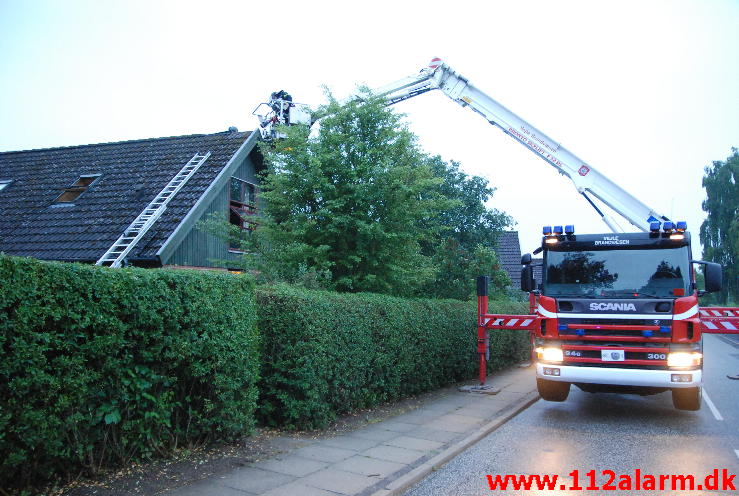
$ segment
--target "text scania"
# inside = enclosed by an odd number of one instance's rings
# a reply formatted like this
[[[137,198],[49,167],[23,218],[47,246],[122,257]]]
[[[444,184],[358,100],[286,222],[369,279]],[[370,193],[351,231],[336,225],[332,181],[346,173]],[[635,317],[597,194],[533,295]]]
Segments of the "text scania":
[[[632,311],[636,312],[636,306],[632,303],[590,303],[590,310],[595,311]]]

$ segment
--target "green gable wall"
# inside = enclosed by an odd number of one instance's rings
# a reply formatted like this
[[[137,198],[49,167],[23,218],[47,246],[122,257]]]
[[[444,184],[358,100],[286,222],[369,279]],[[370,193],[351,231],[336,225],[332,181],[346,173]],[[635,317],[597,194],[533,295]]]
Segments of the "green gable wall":
[[[227,168],[212,189],[204,199],[205,203],[198,208],[198,215],[192,216],[184,220],[177,237],[176,242],[172,244],[160,254],[161,265],[168,265],[196,267],[228,267],[219,261],[236,260],[240,254],[229,252],[225,241],[197,229],[196,225],[198,221],[208,218],[211,214],[216,213],[220,214],[224,220],[228,220],[230,178],[235,177],[258,185],[257,175],[258,165],[261,161],[257,151],[247,142],[241,152],[234,157],[234,161]]]

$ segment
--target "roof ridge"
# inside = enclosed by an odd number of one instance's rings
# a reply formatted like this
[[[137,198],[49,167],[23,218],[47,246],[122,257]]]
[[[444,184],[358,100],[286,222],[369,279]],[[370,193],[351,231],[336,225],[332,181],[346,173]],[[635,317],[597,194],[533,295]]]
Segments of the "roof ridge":
[[[143,138],[111,142],[105,142],[63,146],[43,148],[39,148],[20,150],[4,151],[0,151],[0,155],[6,155],[10,154],[59,150],[67,150],[86,147],[127,144],[149,142],[165,140],[171,140],[211,136],[230,134],[250,135],[252,131],[233,131],[227,130],[214,133],[200,133],[185,135],[150,138]]]

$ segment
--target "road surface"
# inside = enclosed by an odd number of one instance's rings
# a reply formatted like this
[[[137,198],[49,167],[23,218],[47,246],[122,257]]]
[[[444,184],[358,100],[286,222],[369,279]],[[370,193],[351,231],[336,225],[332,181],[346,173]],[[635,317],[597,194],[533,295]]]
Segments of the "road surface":
[[[739,373],[739,336],[705,335],[704,340],[704,387],[703,406],[699,412],[678,411],[673,408],[669,392],[651,396],[585,393],[573,386],[568,400],[563,403],[539,401],[496,431],[409,490],[404,496],[541,495],[692,495],[707,494],[724,496],[739,494],[739,381],[729,380],[725,375]],[[535,485],[529,490],[490,488],[497,474],[503,477],[508,474],[559,475],[553,490],[538,490]],[[664,480],[666,490],[659,490],[659,475],[694,476],[694,491],[682,490],[680,477],[675,479],[676,490],[672,490],[672,478]],[[720,491],[697,490],[698,484],[712,484],[717,478]],[[573,490],[573,473],[576,469],[580,490]],[[614,490],[602,490],[612,474]],[[653,491],[647,475],[655,475]],[[706,481],[705,477],[714,474],[714,468],[719,476]],[[599,489],[587,490],[592,481]],[[731,483],[725,484],[720,480],[725,477]],[[643,486],[636,488],[637,478]],[[686,477],[686,489],[690,487]]]

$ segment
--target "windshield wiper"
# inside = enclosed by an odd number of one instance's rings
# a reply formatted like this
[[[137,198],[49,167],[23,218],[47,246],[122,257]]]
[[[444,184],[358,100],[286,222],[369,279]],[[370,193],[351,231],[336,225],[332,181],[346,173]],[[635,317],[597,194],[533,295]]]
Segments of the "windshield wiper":
[[[546,296],[555,297],[581,297],[594,298],[597,296],[591,292],[587,293],[564,293],[550,294]]]
[[[667,297],[649,293],[645,293],[637,291],[623,291],[615,293],[611,293],[602,297],[609,297],[616,298],[628,296],[635,297],[643,297],[659,299],[667,298]]]

